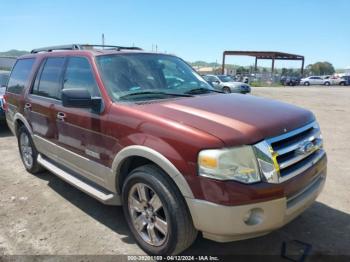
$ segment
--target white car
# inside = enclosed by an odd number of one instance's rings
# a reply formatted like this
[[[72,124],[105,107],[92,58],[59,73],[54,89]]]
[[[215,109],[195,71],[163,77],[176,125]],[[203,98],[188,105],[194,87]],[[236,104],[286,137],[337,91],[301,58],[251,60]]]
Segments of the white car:
[[[225,75],[206,75],[204,76],[203,76],[206,81],[216,89],[225,93],[240,93],[244,94],[249,93],[251,92],[251,88],[248,84],[241,82],[236,82],[231,76]]]
[[[340,78],[341,77],[330,76],[326,76],[323,80],[323,84],[327,86],[334,85],[342,85],[344,83],[344,79]]]
[[[323,85],[324,83],[324,79],[319,76],[310,76],[306,78],[302,78],[300,81],[300,85],[306,85],[304,86],[315,85]]]

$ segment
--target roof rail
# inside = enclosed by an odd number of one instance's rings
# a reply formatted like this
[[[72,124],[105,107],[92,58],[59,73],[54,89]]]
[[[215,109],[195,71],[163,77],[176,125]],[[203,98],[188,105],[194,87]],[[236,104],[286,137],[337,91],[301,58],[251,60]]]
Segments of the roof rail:
[[[112,50],[118,50],[116,51],[125,50],[144,50],[138,47],[126,47],[122,46],[106,45],[99,45],[79,44],[70,44],[72,45],[68,45],[54,46],[46,47],[34,49],[31,52],[31,53],[48,52],[56,51],[61,50],[91,50],[95,48],[93,47],[99,47],[103,49]]]
[[[80,45],[74,44],[70,44],[72,45],[68,45],[54,46],[46,47],[34,49],[30,52],[33,53],[46,52],[50,52],[56,50],[81,50]]]
[[[80,49],[93,49],[95,47],[99,47],[103,49],[112,50],[119,50],[117,51],[124,50],[144,50],[141,48],[132,46],[132,47],[119,46],[111,45],[95,45],[85,44],[83,45],[78,45],[82,48]]]

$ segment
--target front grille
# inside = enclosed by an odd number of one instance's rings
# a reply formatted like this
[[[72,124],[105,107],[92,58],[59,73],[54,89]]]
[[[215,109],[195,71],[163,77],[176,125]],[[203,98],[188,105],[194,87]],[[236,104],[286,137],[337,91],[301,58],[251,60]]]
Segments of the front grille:
[[[315,122],[277,137],[272,138],[267,140],[274,153],[279,170],[280,180],[284,181],[301,173],[309,168],[322,158],[324,154],[322,147],[322,140],[319,125]]]

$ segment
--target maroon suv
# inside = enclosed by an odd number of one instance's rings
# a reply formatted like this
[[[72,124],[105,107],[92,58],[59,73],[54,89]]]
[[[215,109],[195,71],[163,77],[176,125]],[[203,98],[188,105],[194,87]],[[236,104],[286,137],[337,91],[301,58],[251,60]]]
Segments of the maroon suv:
[[[326,175],[326,155],[323,149],[319,125],[310,111],[291,105],[258,97],[235,94],[222,94],[214,89],[186,63],[176,56],[142,51],[138,48],[106,46],[98,50],[96,46],[71,45],[38,49],[18,59],[12,71],[6,93],[7,122],[13,133],[17,136],[20,152],[25,168],[33,174],[45,168],[91,196],[108,205],[123,205],[126,220],[134,237],[141,248],[150,254],[177,254],[189,247],[196,237],[198,230],[206,238],[222,242],[244,239],[263,235],[288,223],[313,203],[323,187]]]

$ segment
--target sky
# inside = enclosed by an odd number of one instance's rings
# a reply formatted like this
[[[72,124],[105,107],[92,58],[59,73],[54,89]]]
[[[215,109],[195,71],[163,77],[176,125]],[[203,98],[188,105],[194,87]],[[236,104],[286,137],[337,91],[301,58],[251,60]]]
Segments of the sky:
[[[10,49],[29,50],[39,47],[73,43],[101,44],[101,36],[104,32],[106,44],[125,45],[135,45],[150,51],[156,44],[159,51],[175,54],[188,61],[221,62],[223,50],[278,51],[304,55],[308,64],[320,61],[329,61],[337,68],[350,67],[350,0],[218,0],[214,1],[204,0],[168,0],[138,0],[131,1],[107,0],[96,1],[64,0],[55,1],[39,0],[0,0],[1,13],[0,18],[0,51],[6,51]],[[230,57],[226,63],[249,65],[254,64],[254,59],[245,57]],[[289,62],[277,61],[276,67],[299,67],[301,62]],[[258,64],[262,66],[270,66],[269,60]]]

